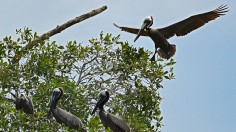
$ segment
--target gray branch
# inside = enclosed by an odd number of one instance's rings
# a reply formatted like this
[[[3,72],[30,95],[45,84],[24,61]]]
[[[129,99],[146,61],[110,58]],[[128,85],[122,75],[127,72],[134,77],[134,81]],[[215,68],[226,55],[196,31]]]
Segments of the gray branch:
[[[84,73],[84,68],[85,68],[87,64],[91,63],[98,58],[99,54],[99,52],[98,50],[96,56],[89,61],[84,63],[81,68],[80,71],[80,72],[79,75],[80,73],[77,83],[77,87],[80,83],[82,78],[83,71]]]
[[[107,6],[103,6],[99,8],[91,11],[87,13],[77,17],[59,26],[59,25],[55,28],[43,34],[36,39],[32,41],[33,42],[27,44],[23,49],[22,47],[22,50],[17,53],[16,54],[13,58],[12,60],[12,64],[17,64],[20,60],[23,55],[24,57],[25,52],[22,51],[27,51],[32,49],[34,47],[40,42],[41,42],[50,37],[54,35],[59,33],[69,27],[80,22],[92,17],[98,14],[99,14],[107,9]]]

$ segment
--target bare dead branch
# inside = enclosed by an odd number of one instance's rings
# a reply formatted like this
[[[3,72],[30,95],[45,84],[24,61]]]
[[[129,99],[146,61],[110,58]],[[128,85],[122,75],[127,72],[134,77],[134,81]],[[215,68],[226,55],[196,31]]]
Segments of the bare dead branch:
[[[36,39],[32,41],[33,42],[27,44],[23,49],[22,47],[22,50],[17,53],[16,54],[13,58],[12,60],[12,64],[17,64],[20,60],[22,56],[23,56],[25,52],[22,51],[26,51],[30,50],[39,43],[52,36],[59,33],[69,27],[80,22],[85,20],[98,14],[99,14],[107,9],[107,6],[103,6],[99,8],[91,11],[75,18],[59,26],[59,25],[55,28],[43,34]]]

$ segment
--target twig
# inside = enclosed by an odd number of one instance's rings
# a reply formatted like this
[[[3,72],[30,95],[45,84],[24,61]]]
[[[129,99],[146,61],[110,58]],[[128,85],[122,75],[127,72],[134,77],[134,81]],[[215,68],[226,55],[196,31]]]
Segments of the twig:
[[[87,13],[77,17],[59,26],[59,25],[55,28],[47,32],[40,36],[36,39],[32,41],[33,42],[27,44],[23,49],[22,47],[22,50],[17,53],[16,54],[13,58],[12,60],[12,64],[16,64],[20,61],[21,57],[26,53],[22,51],[28,51],[32,49],[33,47],[37,45],[37,43],[41,42],[50,37],[58,33],[59,33],[69,27],[80,22],[85,20],[98,14],[106,10],[107,8],[107,6],[103,6],[99,8],[91,11]]]
[[[15,99],[5,98],[7,101],[15,103],[16,100]]]
[[[96,59],[97,59],[98,55],[99,57],[99,52],[97,52],[96,56],[89,61],[83,64],[80,70],[80,73],[77,83],[78,86],[80,84],[83,71],[86,65],[92,62]]]
[[[1,98],[7,100],[5,101],[13,102],[13,103],[17,100],[15,98],[13,99],[5,97],[2,95],[0,95]]]

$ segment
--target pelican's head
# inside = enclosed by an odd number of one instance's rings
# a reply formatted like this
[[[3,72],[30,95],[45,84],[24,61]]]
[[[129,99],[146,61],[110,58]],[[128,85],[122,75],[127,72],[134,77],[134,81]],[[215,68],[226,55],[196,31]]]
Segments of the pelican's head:
[[[139,37],[141,32],[145,31],[143,30],[148,30],[152,25],[153,24],[153,20],[152,16],[147,16],[149,17],[146,17],[137,35],[135,39],[134,38],[134,43]]]
[[[93,113],[92,111],[91,115],[94,114],[97,109],[97,108],[102,109],[103,109],[104,104],[109,100],[109,95],[110,95],[108,91],[102,91],[99,95],[100,98],[95,107],[93,110]]]
[[[153,17],[151,16],[147,16],[149,17],[146,17],[141,28],[142,30],[142,28],[147,30],[148,29],[152,26],[153,22]]]
[[[48,114],[50,115],[52,111],[52,109],[56,108],[57,100],[58,102],[59,98],[63,95],[63,92],[62,88],[55,88],[53,91],[52,96],[50,109]]]

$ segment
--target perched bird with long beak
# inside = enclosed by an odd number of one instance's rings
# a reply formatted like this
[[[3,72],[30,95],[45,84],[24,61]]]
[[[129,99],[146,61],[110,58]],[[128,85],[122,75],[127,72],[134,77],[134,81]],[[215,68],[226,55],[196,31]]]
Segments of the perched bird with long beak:
[[[79,118],[72,114],[60,108],[56,108],[58,107],[56,106],[58,101],[61,97],[63,94],[63,90],[60,88],[55,88],[53,91],[51,103],[49,113],[48,111],[48,116],[49,118],[51,114],[52,112],[52,114],[58,123],[63,123],[70,128],[77,130],[79,130],[83,132],[86,132],[86,128],[85,130],[83,123],[82,122]]]
[[[108,91],[102,91],[99,96],[100,98],[92,112],[91,115],[93,115],[97,109],[98,107],[99,109],[99,117],[103,125],[107,130],[108,126],[113,132],[130,132],[130,128],[127,123],[128,122],[126,122],[121,118],[112,114],[105,112],[104,107],[103,107],[105,104],[109,99],[110,95]]]
[[[155,45],[155,52],[153,56],[150,60],[155,62],[155,54],[158,53],[158,54],[161,58],[168,59],[175,55],[176,50],[176,46],[173,44],[171,44],[166,40],[176,35],[177,36],[183,36],[204,25],[210,21],[215,19],[223,15],[225,15],[225,13],[229,11],[227,5],[222,5],[217,8],[217,9],[207,12],[200,14],[194,15],[188,18],[176,23],[166,27],[157,29],[151,28],[150,27],[152,26],[153,22],[153,18],[152,16],[148,16],[144,21],[140,29],[135,28],[118,26],[118,25],[114,23],[114,25],[122,30],[130,33],[137,34],[137,35],[134,40],[134,42],[141,36],[148,36],[154,41]]]

